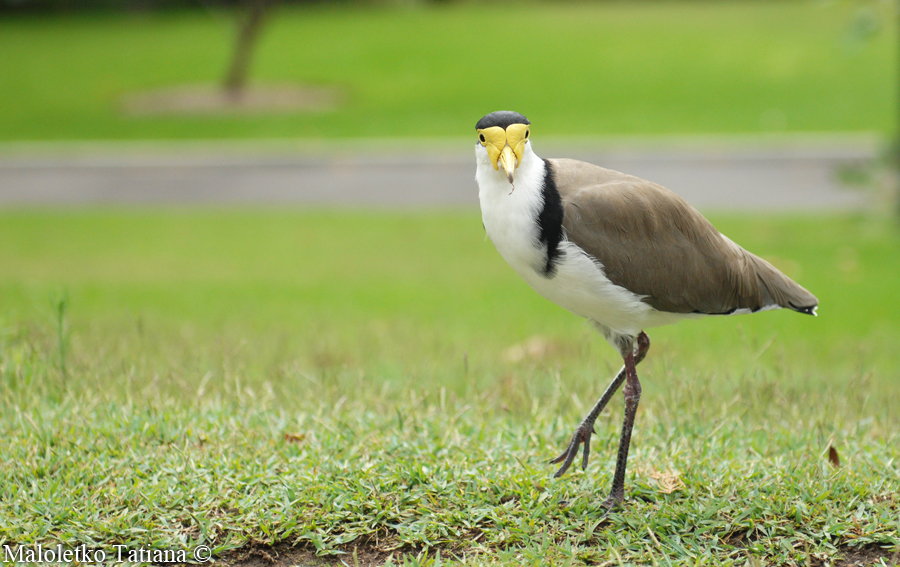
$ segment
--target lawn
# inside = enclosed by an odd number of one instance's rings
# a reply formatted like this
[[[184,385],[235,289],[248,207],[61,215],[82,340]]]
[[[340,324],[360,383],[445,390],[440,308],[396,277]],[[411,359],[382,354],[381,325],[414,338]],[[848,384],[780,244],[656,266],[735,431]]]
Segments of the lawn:
[[[695,2],[514,3],[432,3],[410,7],[283,7],[277,10],[259,45],[251,73],[254,83],[328,85],[342,89],[347,99],[336,111],[256,116],[135,117],[122,113],[122,96],[149,89],[221,81],[230,58],[235,20],[233,13],[214,11],[11,17],[0,20],[0,141],[83,139],[255,138],[436,137],[468,136],[477,117],[501,108],[518,109],[540,124],[542,135],[588,136],[629,134],[865,131],[893,134],[896,103],[895,21],[890,2]]]
[[[900,548],[900,350],[900,232],[894,225],[863,216],[712,216],[718,227],[736,241],[769,259],[820,297],[819,318],[781,311],[691,322],[649,331],[654,345],[639,369],[644,387],[626,485],[626,505],[602,525],[600,504],[610,483],[622,406],[619,396],[599,418],[590,467],[555,480],[547,460],[555,455],[621,363],[610,347],[582,321],[539,298],[505,265],[484,235],[477,211],[364,212],[317,210],[120,210],[0,211],[0,544],[179,549],[208,545],[216,552],[286,541],[354,565],[353,555],[397,553],[394,562],[532,565],[645,563],[667,565],[814,564],[864,550],[890,559]],[[830,464],[828,447],[835,447],[841,465]]]

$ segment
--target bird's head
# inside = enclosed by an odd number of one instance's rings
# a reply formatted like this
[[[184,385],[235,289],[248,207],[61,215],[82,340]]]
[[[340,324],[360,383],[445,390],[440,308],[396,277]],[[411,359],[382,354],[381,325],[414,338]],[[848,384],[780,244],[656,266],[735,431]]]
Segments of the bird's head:
[[[477,122],[476,127],[479,145],[484,147],[495,170],[502,166],[511,184],[513,183],[515,170],[521,163],[525,147],[529,140],[530,130],[530,122],[524,115],[510,111],[498,111],[486,115]]]

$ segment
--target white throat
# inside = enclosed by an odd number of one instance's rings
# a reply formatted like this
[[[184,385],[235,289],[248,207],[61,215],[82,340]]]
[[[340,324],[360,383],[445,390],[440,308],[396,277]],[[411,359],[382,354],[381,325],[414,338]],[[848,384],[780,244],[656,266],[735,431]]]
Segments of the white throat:
[[[521,161],[514,173],[514,181],[512,185],[508,181],[505,171],[501,168],[495,169],[489,157],[487,150],[480,144],[476,144],[475,148],[477,169],[476,170],[476,180],[481,188],[480,195],[483,194],[483,189],[486,185],[490,185],[500,191],[504,189],[506,194],[513,193],[513,185],[517,190],[521,187],[531,186],[540,194],[544,175],[544,161],[533,152],[530,141],[524,144]]]
[[[535,221],[543,205],[542,193],[545,170],[544,161],[533,153],[530,142],[525,143],[521,162],[515,171],[513,184],[510,184],[503,168],[495,170],[486,150],[481,144],[476,144],[476,180],[478,184],[483,224],[489,237],[505,260],[521,274],[520,269],[537,270],[545,263],[545,253],[539,246],[539,227]]]

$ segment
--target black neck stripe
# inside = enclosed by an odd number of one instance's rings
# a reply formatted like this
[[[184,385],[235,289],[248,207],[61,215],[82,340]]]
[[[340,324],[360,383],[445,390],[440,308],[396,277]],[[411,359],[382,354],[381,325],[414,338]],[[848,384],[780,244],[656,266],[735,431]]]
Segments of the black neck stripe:
[[[545,171],[542,190],[543,206],[538,216],[537,220],[539,227],[539,242],[546,247],[546,262],[543,268],[543,275],[548,278],[553,278],[556,274],[557,267],[564,254],[559,246],[563,236],[563,208],[560,195],[556,185],[554,172],[550,163],[544,159]]]

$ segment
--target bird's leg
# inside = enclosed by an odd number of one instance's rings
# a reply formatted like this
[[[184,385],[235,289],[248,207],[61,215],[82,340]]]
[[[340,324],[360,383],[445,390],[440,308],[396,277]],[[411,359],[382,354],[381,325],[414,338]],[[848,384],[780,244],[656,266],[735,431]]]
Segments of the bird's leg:
[[[573,462],[582,443],[584,444],[582,463],[582,470],[586,469],[590,453],[590,440],[594,430],[594,423],[599,415],[617,391],[626,377],[626,370],[623,366],[590,412],[577,427],[567,448],[557,457],[549,462],[552,464],[563,463],[553,477],[558,478],[564,474]]]
[[[566,450],[556,458],[550,461],[551,464],[563,463],[559,470],[553,475],[556,479],[564,474],[572,463],[578,452],[580,445],[584,443],[582,463],[582,470],[586,469],[590,453],[590,439],[594,431],[594,422],[627,377],[627,363],[617,374],[590,412],[576,429]],[[638,364],[645,357],[650,345],[649,337],[642,331],[637,338],[636,345],[632,354],[634,365]]]
[[[614,477],[610,494],[603,504],[608,514],[611,509],[619,505],[624,499],[624,481],[628,454],[635,417],[641,394],[641,385],[638,379],[634,351],[630,349],[625,356],[626,382],[624,389],[625,408],[623,425],[620,440]]]

